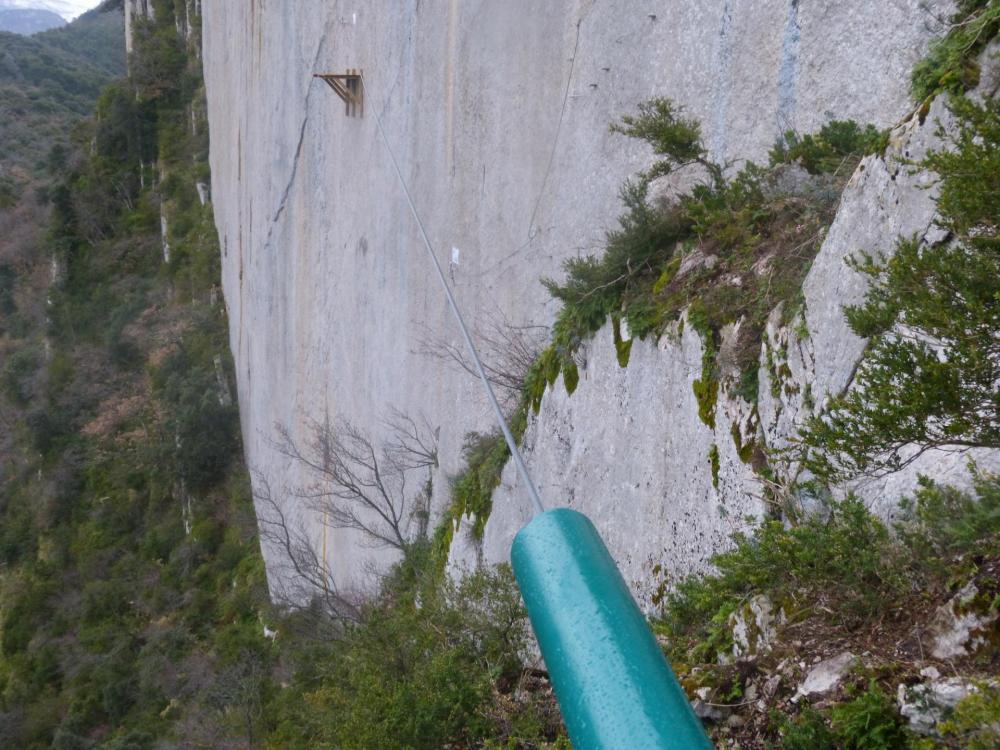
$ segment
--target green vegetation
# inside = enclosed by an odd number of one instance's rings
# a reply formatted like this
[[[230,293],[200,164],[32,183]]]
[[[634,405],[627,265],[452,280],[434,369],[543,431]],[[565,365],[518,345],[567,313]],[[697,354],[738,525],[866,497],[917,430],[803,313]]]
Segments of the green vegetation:
[[[699,126],[667,99],[655,99],[640,105],[638,115],[625,117],[611,130],[648,141],[660,158],[650,171],[625,184],[621,194],[626,209],[616,230],[607,233],[605,254],[567,260],[565,281],[543,280],[548,291],[563,304],[554,327],[547,381],[553,382],[561,365],[572,361],[572,353],[610,318],[626,323],[632,337],[658,336],[686,312],[712,354],[696,392],[703,421],[709,424],[719,379],[716,351],[722,327],[742,320],[732,362],[741,371],[742,390],[755,401],[754,379],[764,324],[769,313],[782,302],[793,302],[832,217],[840,190],[863,154],[884,150],[887,134],[852,122],[831,122],[816,135],[800,137],[791,132],[772,152],[768,169],[749,164],[730,180],[723,179],[722,167],[711,162],[701,142]],[[663,209],[650,205],[649,190],[652,180],[684,169],[699,169],[705,177],[675,204]],[[799,187],[783,187],[781,176],[798,163],[816,177]],[[627,363],[629,342],[616,337],[620,362]],[[532,393],[536,407],[541,394]]]
[[[712,482],[714,488],[718,489],[719,482],[720,460],[718,446],[713,443],[709,452],[709,462],[711,470]]]
[[[7,168],[14,166],[35,170],[55,142],[68,145],[74,125],[78,120],[91,114],[96,97],[105,85],[124,72],[124,44],[120,13],[90,13],[67,26],[27,37],[0,31],[0,46],[4,51],[4,59],[0,69],[0,118],[5,123],[0,135],[0,153]]]
[[[789,719],[779,714],[772,717],[773,723],[777,725],[781,741],[781,747],[785,750],[836,750],[836,741],[822,714],[815,710],[807,707],[795,719]]]
[[[690,164],[698,164],[709,173],[715,186],[719,186],[723,183],[722,169],[708,158],[708,153],[702,143],[700,125],[697,121],[682,117],[682,108],[666,98],[655,98],[638,104],[638,115],[624,115],[620,123],[612,123],[610,131],[646,141],[652,146],[655,154],[661,157],[648,172],[642,175],[642,182],[648,182]]]
[[[383,584],[382,595],[364,611],[362,624],[347,627],[334,643],[315,644],[297,670],[294,684],[278,698],[277,724],[269,742],[276,747],[385,749],[459,747],[554,747],[561,726],[553,705],[527,699],[513,692],[529,678],[521,666],[528,631],[526,618],[509,567],[477,573],[456,586],[422,572],[421,551],[415,551]]]
[[[700,378],[693,382],[692,387],[698,406],[698,412],[700,420],[711,429],[715,429],[715,408],[718,398],[719,383],[716,363],[717,353],[716,333],[706,326],[698,316],[700,308],[694,311],[695,317],[691,322],[694,327],[703,337],[702,373]]]
[[[925,101],[941,91],[959,95],[979,84],[980,71],[977,59],[980,53],[1000,31],[1000,2],[996,0],[961,0],[951,21],[949,33],[933,44],[928,55],[917,64],[911,74],[911,84],[914,97],[919,101]]]
[[[876,682],[872,681],[867,690],[848,702],[835,706],[831,712],[832,726],[843,750],[890,750],[903,746],[905,735],[893,699],[884,692]]]
[[[454,506],[454,518],[460,518],[464,514],[473,514],[477,520],[473,532],[480,538],[492,506],[492,493],[499,484],[501,473],[508,460],[510,453],[502,434],[498,431],[489,434],[469,433],[462,452],[467,463],[467,469],[454,480],[452,486],[452,494]]]
[[[935,171],[940,176],[939,223],[952,239],[941,247],[926,248],[914,238],[902,238],[891,257],[876,257],[866,252],[853,259],[852,267],[869,277],[873,283],[863,303],[847,309],[848,323],[857,334],[873,340],[850,391],[833,402],[824,414],[810,421],[801,437],[809,468],[825,479],[895,471],[928,449],[947,445],[1000,448],[1000,346],[996,334],[1000,327],[1000,239],[996,213],[1000,200],[1000,103],[993,99],[981,106],[958,96],[950,105],[958,123],[948,151],[932,151],[917,166]]]
[[[872,681],[866,690],[852,699],[834,706],[830,712],[831,720],[828,725],[823,714],[811,708],[806,709],[794,719],[778,718],[778,730],[784,750],[893,750],[906,747],[907,738],[891,697],[886,694],[876,682]]]
[[[977,690],[959,702],[950,718],[938,725],[944,741],[924,740],[914,744],[918,750],[937,750],[943,747],[955,747],[960,746],[969,750],[989,750],[1000,745],[1000,686],[983,680],[977,686]]]
[[[434,534],[433,549],[437,567],[443,570],[456,527],[467,514],[475,518],[472,533],[480,539],[492,509],[492,493],[500,484],[502,472],[510,457],[510,451],[501,432],[497,430],[490,433],[468,433],[462,451],[466,462],[466,468],[451,480],[452,500]],[[579,374],[572,349],[553,343],[539,354],[519,379],[523,382],[523,388],[508,420],[514,440],[520,441],[527,426],[529,410],[538,411],[547,386],[553,385],[561,373],[567,390],[571,395],[579,382]]]
[[[477,538],[481,538],[492,508],[492,493],[500,484],[502,472],[511,454],[502,433],[498,430],[491,433],[469,433],[466,437],[463,453],[467,467],[451,481],[452,502],[445,512],[434,534],[433,547],[434,568],[443,571],[456,527],[466,515],[471,515],[475,520],[472,532]],[[526,385],[521,404],[509,420],[514,439],[520,441],[527,426],[528,401],[531,385]],[[537,362],[534,371],[539,369]]]
[[[749,536],[737,535],[735,548],[712,558],[716,573],[681,580],[673,592],[662,591],[663,615],[658,625],[668,642],[671,659],[685,674],[693,665],[727,674],[716,658],[732,646],[730,617],[755,596],[765,595],[785,616],[786,626],[800,633],[814,631],[838,638],[853,637],[863,644],[887,629],[904,634],[911,631],[927,599],[944,600],[966,581],[978,579],[986,590],[984,608],[997,607],[995,584],[988,581],[1000,554],[1000,476],[977,473],[973,492],[967,493],[926,480],[912,499],[903,503],[904,514],[893,534],[855,498],[833,504],[828,518],[811,516],[794,525],[767,520]],[[807,707],[796,716],[774,715],[769,729],[786,748],[905,748],[902,720],[881,682],[867,681],[823,713]],[[990,736],[990,722],[997,719],[995,695],[987,690],[953,718],[956,736]],[[773,658],[802,658],[794,648]],[[987,649],[984,664],[989,665],[992,653]]]
[[[46,113],[57,130],[68,113],[97,109],[97,119],[55,139],[43,131],[36,140],[11,142],[12,159],[34,158],[33,149],[50,148],[36,175],[52,209],[43,253],[15,255],[4,278],[6,308],[18,322],[5,330],[2,408],[10,430],[0,449],[4,482],[0,502],[0,745],[23,748],[147,748],[173,736],[215,747],[213,736],[229,735],[253,746],[256,723],[244,720],[270,683],[252,677],[271,666],[274,647],[262,635],[260,619],[268,604],[248,484],[242,467],[224,314],[208,292],[217,277],[218,247],[193,230],[172,236],[182,260],[164,267],[159,232],[159,203],[165,203],[174,225],[201,227],[211,221],[210,209],[183,199],[192,171],[205,170],[206,125],[191,135],[189,107],[201,97],[196,66],[185,61],[184,85],[172,97],[146,96],[135,80],[118,82],[96,94],[109,75],[99,70],[110,51],[121,48],[120,16],[92,16],[89,36],[73,37],[74,27],[22,40],[11,48],[20,69],[34,84],[34,113]],[[48,268],[51,259],[59,271],[44,312],[32,306],[34,267]],[[176,36],[171,3],[157,4],[158,23]],[[153,162],[166,178],[153,190]],[[30,127],[33,115],[13,119]]]
[[[744,601],[765,593],[797,618],[822,610],[839,625],[854,626],[885,613],[935,580],[953,564],[957,550],[983,556],[1000,555],[1000,477],[978,474],[973,495],[926,481],[912,500],[903,505],[912,510],[894,535],[855,498],[833,504],[828,518],[811,516],[792,526],[776,520],[765,521],[750,535],[736,535],[734,549],[713,557],[716,574],[693,577],[681,582],[667,599],[664,622],[668,632],[678,639],[676,657],[685,662],[683,649],[718,642],[728,616]]]
[[[860,153],[883,153],[888,144],[888,131],[880,131],[870,124],[863,129],[853,121],[835,121],[825,124],[816,135],[808,134],[800,136],[793,131],[785,132],[783,139],[770,151],[771,164],[799,163],[811,174],[835,173],[847,167],[852,168],[856,162],[855,157]]]
[[[909,585],[900,569],[901,550],[895,546],[887,529],[856,500],[848,500],[833,507],[829,519],[810,517],[801,524],[789,527],[777,520],[766,521],[749,536],[736,535],[734,549],[712,558],[717,574],[688,578],[677,585],[676,592],[668,595],[664,621],[668,631],[677,641],[677,658],[685,663],[683,649],[690,646],[704,650],[708,644],[724,643],[727,618],[745,601],[764,592],[791,612],[810,607],[829,607],[842,624],[869,617],[908,590]]]

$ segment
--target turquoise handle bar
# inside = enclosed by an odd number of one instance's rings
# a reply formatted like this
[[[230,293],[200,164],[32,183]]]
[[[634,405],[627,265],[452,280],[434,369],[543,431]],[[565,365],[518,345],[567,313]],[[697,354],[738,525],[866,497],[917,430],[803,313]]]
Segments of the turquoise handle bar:
[[[574,750],[711,750],[711,744],[593,523],[583,514],[564,507],[539,514],[515,536],[511,553],[512,565],[562,712]]]

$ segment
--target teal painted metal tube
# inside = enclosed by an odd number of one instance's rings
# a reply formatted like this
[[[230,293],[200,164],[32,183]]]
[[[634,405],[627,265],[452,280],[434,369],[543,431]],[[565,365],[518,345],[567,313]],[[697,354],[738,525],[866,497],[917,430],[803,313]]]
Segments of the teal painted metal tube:
[[[713,748],[598,532],[587,516],[563,507],[537,516],[515,536],[511,554],[513,568],[550,676],[574,750],[680,750]]]

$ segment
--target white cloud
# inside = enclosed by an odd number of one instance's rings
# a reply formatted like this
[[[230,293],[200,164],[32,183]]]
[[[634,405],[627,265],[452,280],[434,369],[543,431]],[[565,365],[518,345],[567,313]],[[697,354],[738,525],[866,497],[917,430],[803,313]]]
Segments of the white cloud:
[[[101,0],[0,0],[0,6],[33,9],[49,10],[58,14],[68,21],[73,20],[84,12],[97,6]]]

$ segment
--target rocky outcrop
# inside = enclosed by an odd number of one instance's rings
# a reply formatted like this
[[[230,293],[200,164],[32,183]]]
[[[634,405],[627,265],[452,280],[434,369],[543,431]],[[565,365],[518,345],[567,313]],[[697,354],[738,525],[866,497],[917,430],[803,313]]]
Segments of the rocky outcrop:
[[[757,595],[741,607],[729,617],[727,625],[732,634],[732,657],[737,659],[757,656],[768,652],[773,645],[778,629],[786,620],[784,613],[780,608],[776,612],[774,605],[766,595]]]
[[[593,518],[641,603],[648,606],[659,582],[705,570],[709,556],[726,546],[732,531],[746,530],[766,512],[764,486],[750,461],[754,444],[784,449],[806,419],[818,411],[829,397],[848,389],[866,344],[850,330],[841,307],[862,300],[865,280],[845,264],[846,257],[860,249],[891,254],[897,237],[917,235],[931,249],[945,237],[934,224],[933,176],[904,166],[903,159],[918,159],[940,142],[934,131],[948,124],[949,115],[942,101],[936,101],[926,117],[915,115],[895,129],[887,154],[864,159],[845,189],[837,213],[803,286],[803,313],[784,326],[780,309],[772,315],[761,355],[759,401],[754,407],[732,392],[732,383],[722,383],[712,428],[700,421],[692,384],[701,375],[701,341],[689,325],[680,336],[668,332],[657,342],[634,342],[627,371],[618,365],[610,324],[585,348],[580,384],[571,398],[559,384],[547,394],[524,439],[527,464],[549,492],[550,504],[573,506]],[[958,484],[967,483],[967,462],[971,456],[985,469],[1000,467],[997,451],[931,451],[897,474],[839,488],[856,493],[886,519],[898,511],[898,499],[915,488],[920,473]],[[483,558],[491,564],[505,560],[514,535],[530,517],[530,509],[512,467],[507,467],[482,542]],[[474,540],[460,530],[451,563],[454,569],[479,556]],[[781,483],[791,485],[800,477],[797,465],[771,465]],[[713,470],[710,454],[719,462]],[[796,498],[806,506],[810,498]]]
[[[308,419],[339,414],[377,435],[387,406],[426,416],[440,431],[434,509],[447,503],[448,477],[460,470],[463,435],[491,425],[487,406],[469,376],[421,354],[425,344],[458,344],[457,334],[420,247],[373,117],[379,115],[435,245],[461,253],[452,277],[458,299],[473,320],[500,310],[515,323],[550,323],[555,309],[537,279],[558,274],[565,258],[598,250],[619,209],[618,186],[651,160],[644,147],[608,132],[608,124],[654,94],[672,97],[699,121],[716,161],[762,160],[778,135],[789,128],[808,133],[834,117],[889,126],[908,115],[906,76],[934,34],[946,1],[800,3],[796,0],[714,0],[705,3],[617,2],[394,3],[310,0],[294,4],[206,3],[204,50],[212,144],[212,195],[223,248],[223,286],[229,312],[248,464],[278,488],[305,484],[302,470],[273,449],[275,423],[303,440]],[[633,345],[629,368],[619,369],[607,329],[588,346],[580,387],[571,398],[558,387],[548,394],[525,439],[530,462],[550,505],[570,504],[589,512],[640,595],[648,604],[650,573],[657,563],[674,575],[699,569],[731,533],[765,511],[757,477],[741,459],[732,428],[736,424],[743,443],[759,433],[777,443],[803,407],[777,398],[759,409],[761,427],[750,405],[723,391],[713,431],[699,420],[690,386],[699,368],[701,344],[693,330]],[[841,256],[891,229],[927,230],[931,199],[888,162],[872,158],[858,175],[807,287],[809,341],[788,345],[803,352],[802,381],[818,380],[816,399],[841,387],[861,348],[835,319],[845,277]],[[456,545],[454,560],[506,560],[510,538],[526,513],[512,474],[506,473],[483,544]],[[351,581],[375,554],[350,532],[329,532],[318,519],[289,504],[322,544],[341,583]],[[311,74],[350,67],[365,71],[365,117],[345,118],[341,101]],[[861,217],[871,201],[870,222],[853,228],[850,211]],[[272,575],[280,551],[264,549]],[[719,459],[715,481],[709,455],[715,445]]]
[[[939,671],[932,666],[921,670],[921,676],[926,678],[923,682],[910,686],[899,684],[897,692],[897,703],[901,714],[906,721],[909,728],[918,734],[929,735],[935,734],[936,726],[943,720],[947,718],[961,701],[978,690],[974,684],[959,677],[941,678]]]
[[[610,324],[583,349],[580,383],[571,397],[560,381],[545,395],[539,415],[532,420],[524,439],[524,450],[530,469],[540,480],[540,491],[549,507],[572,506],[592,518],[640,602],[648,607],[663,575],[680,576],[705,569],[712,553],[726,546],[733,531],[744,530],[765,512],[761,486],[750,464],[743,461],[731,434],[731,425],[752,421],[752,407],[738,398],[719,398],[715,410],[715,430],[702,422],[692,385],[702,372],[702,340],[690,324],[657,341],[633,341],[628,368],[619,365]],[[484,531],[483,551],[487,562],[506,561],[513,537],[532,513],[512,466],[508,466],[494,497],[494,509]],[[713,471],[712,456],[717,455],[718,469]]]
[[[970,655],[1000,638],[1000,613],[994,605],[995,592],[984,586],[982,582],[970,581],[954,597],[936,611],[930,628],[932,640],[930,644],[931,654],[936,659],[946,660]]]
[[[860,663],[858,657],[851,653],[845,651],[835,656],[818,662],[811,668],[798,688],[792,700],[797,701],[803,698],[809,698],[829,693],[837,688],[851,669]]]

